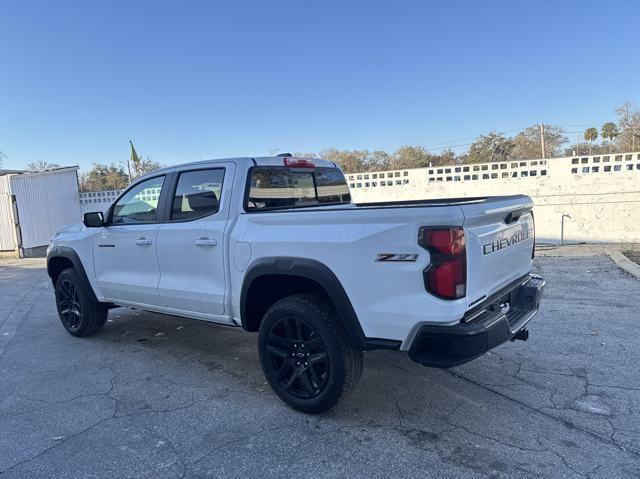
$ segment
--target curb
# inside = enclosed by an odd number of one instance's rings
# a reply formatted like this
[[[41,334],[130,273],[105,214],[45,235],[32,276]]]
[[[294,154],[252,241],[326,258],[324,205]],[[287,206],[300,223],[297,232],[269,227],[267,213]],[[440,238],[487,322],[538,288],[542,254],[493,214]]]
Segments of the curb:
[[[619,267],[636,278],[640,280],[640,265],[639,265],[632,261],[620,252],[615,250],[607,250],[607,254],[617,265]]]

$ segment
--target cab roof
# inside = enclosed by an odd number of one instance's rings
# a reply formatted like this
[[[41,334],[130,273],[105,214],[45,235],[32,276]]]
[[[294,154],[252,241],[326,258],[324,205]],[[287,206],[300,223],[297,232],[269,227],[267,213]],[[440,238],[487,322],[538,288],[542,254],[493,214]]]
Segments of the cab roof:
[[[270,156],[268,157],[258,157],[254,158],[257,165],[264,166],[285,166],[285,161],[300,160],[304,160],[308,162],[312,162],[316,167],[320,167],[337,168],[336,164],[327,160],[318,158],[301,157],[293,156]]]
[[[217,163],[226,162],[247,163],[251,166],[285,166],[285,160],[289,161],[294,160],[305,160],[313,163],[317,167],[337,168],[336,164],[330,161],[324,159],[303,157],[285,156],[266,156],[264,157],[243,157],[227,158],[203,160],[192,162],[173,165],[159,169],[144,175],[137,179],[136,182],[140,179],[152,175],[156,175],[159,173],[167,173],[187,168],[202,166],[212,165]]]

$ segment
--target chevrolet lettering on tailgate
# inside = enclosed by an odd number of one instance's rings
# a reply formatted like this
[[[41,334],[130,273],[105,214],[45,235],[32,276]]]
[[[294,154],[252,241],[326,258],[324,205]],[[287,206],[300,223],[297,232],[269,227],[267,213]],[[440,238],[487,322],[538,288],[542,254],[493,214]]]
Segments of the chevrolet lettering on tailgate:
[[[483,245],[483,254],[487,255],[506,248],[521,242],[534,235],[534,231],[532,228],[525,231],[522,231],[512,235],[512,236],[500,239]]]

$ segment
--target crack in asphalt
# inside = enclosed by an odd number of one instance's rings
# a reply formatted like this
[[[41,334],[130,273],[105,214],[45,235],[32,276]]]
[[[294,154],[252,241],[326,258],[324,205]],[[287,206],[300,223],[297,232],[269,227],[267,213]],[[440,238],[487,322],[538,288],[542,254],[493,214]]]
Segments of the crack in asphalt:
[[[42,456],[66,443],[75,438],[85,433],[90,431],[100,425],[108,421],[115,419],[115,416],[110,416],[102,419],[90,426],[84,429],[62,439],[55,444],[28,458],[18,462],[14,464],[8,468],[2,471],[0,471],[0,475],[6,474],[8,472],[22,465],[32,461]],[[115,404],[114,406],[114,415],[115,413]]]
[[[523,407],[527,408],[555,421],[559,422],[568,428],[577,430],[598,440],[611,445],[621,450],[632,454],[640,458],[640,453],[632,449],[626,448],[620,445],[615,441],[605,438],[594,432],[579,426],[565,419],[557,417],[544,411],[543,409],[536,408],[526,403],[486,386],[463,375],[449,371],[445,372],[454,377],[459,378],[486,390],[490,391],[503,398],[516,403]],[[557,408],[561,410],[563,408]]]
[[[581,372],[573,371],[569,372],[561,371],[538,370],[525,368],[522,368],[523,362],[505,358],[498,354],[494,353],[502,362],[511,362],[517,364],[518,368],[514,376],[523,383],[539,389],[541,386],[540,384],[521,377],[520,373],[524,371],[542,374],[549,374],[575,378],[583,381],[583,392],[582,396],[574,398],[574,402],[584,397],[589,400],[590,396],[601,397],[601,395],[594,393],[589,395],[589,389],[600,388],[609,388],[632,391],[634,392],[640,390],[640,388],[621,386],[610,386],[602,385],[590,382],[586,368],[581,368]],[[609,438],[609,442],[622,450],[630,452],[640,457],[640,451],[622,445],[615,439],[615,435],[619,428],[613,424],[613,419],[608,414],[593,413],[598,415],[603,421],[606,421],[611,431]],[[547,407],[536,408],[510,397],[492,389],[487,386],[502,387],[506,385],[495,385],[473,380],[462,375],[458,374],[459,377],[495,393],[511,399],[542,414],[553,417],[555,416],[544,413]],[[549,399],[553,406],[553,410],[561,411],[570,410],[583,413],[588,411],[569,405],[560,406],[554,397],[560,395],[555,388],[547,388],[550,393]],[[555,418],[568,426],[593,435],[602,439],[606,439],[595,432],[582,428],[571,422],[561,418]]]
[[[567,420],[554,416],[495,390],[465,376],[448,370],[443,370],[446,374],[454,378],[463,380],[483,389],[491,392],[505,399],[542,415],[556,422],[558,422],[569,429],[578,431],[607,444],[638,457],[640,456],[636,451],[623,447],[611,438],[603,437],[593,432],[580,427]],[[485,439],[492,440],[504,446],[531,452],[547,452],[557,456],[568,469],[582,477],[586,477],[586,473],[582,473],[569,464],[564,456],[558,452],[544,446],[539,442],[543,439],[536,435],[531,434],[540,445],[542,449],[535,449],[525,448],[509,442],[505,442],[492,436],[482,434],[467,427],[451,421],[440,419],[445,423],[455,428],[463,430],[468,433]],[[396,363],[393,363],[395,367],[425,380],[427,380],[417,373],[407,369]],[[465,398],[457,405],[456,410],[463,402],[471,400]],[[610,424],[614,431],[616,427]]]
[[[0,417],[14,417],[42,411],[61,404],[65,404],[85,398],[90,397],[105,397],[113,401],[113,411],[110,417],[103,418],[91,426],[70,435],[64,438],[55,444],[42,450],[36,454],[14,464],[4,470],[0,471],[0,476],[22,465],[30,462],[44,455],[50,451],[85,433],[106,422],[139,415],[167,414],[191,408],[199,404],[208,402],[217,398],[216,394],[210,395],[205,398],[196,400],[194,399],[195,393],[192,393],[192,401],[185,405],[178,406],[173,408],[142,410],[137,410],[124,414],[118,414],[118,404],[123,398],[111,396],[116,387],[116,379],[122,375],[114,373],[110,366],[104,368],[109,369],[115,374],[110,380],[111,384],[109,390],[102,393],[88,393],[61,401],[49,403],[44,407],[12,415],[0,415]],[[127,385],[140,381],[141,377],[129,381],[125,381],[122,385]],[[251,395],[251,393],[247,391],[235,390],[234,393]],[[153,376],[146,376],[145,379],[156,377],[162,377],[165,375],[157,375]]]

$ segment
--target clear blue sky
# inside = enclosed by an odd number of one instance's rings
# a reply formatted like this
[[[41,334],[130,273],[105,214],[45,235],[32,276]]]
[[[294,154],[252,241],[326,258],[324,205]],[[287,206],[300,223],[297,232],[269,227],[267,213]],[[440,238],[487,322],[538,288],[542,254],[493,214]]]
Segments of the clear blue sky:
[[[127,160],[131,138],[140,154],[165,164],[228,156],[265,155],[275,146],[284,151],[317,151],[327,147],[392,150],[404,144],[439,145],[457,144],[492,130],[511,131],[539,122],[568,125],[569,132],[614,119],[613,109],[626,100],[640,104],[639,1],[570,1],[524,2],[514,1],[354,2],[308,1],[210,2],[116,1],[38,2],[13,0],[0,5],[0,150],[8,156],[2,167],[19,169],[35,159],[89,168],[93,162],[109,163]]]

